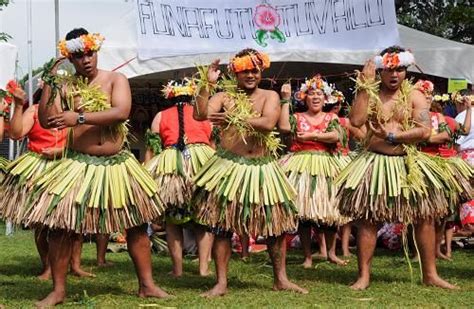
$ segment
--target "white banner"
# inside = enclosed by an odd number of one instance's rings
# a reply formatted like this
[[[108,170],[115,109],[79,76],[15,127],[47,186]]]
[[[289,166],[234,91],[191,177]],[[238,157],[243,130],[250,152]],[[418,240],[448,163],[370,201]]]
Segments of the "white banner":
[[[394,0],[276,0],[268,1],[246,0],[136,0],[137,6],[138,51],[139,59],[144,60],[161,57],[222,52],[233,52],[250,47],[268,52],[275,52],[293,50],[370,50],[382,48],[399,43]]]

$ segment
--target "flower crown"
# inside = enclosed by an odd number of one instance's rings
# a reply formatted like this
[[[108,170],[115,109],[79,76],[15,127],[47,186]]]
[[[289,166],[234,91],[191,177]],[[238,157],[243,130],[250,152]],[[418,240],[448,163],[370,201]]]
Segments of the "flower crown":
[[[270,60],[267,54],[260,52],[258,52],[253,54],[237,57],[232,58],[230,62],[228,67],[231,72],[238,73],[243,71],[252,70],[256,68],[262,71],[270,67]]]
[[[68,57],[72,54],[80,52],[87,53],[90,51],[99,51],[105,38],[96,32],[95,34],[84,34],[77,38],[69,40],[61,40],[58,45],[58,48],[62,56]]]
[[[437,102],[442,102],[444,103],[449,101],[450,99],[450,98],[449,94],[441,94],[443,95],[438,94],[436,95],[434,95],[433,100]]]
[[[16,90],[16,89],[22,87],[14,80],[10,80],[5,87],[5,89],[1,89],[0,87],[0,99],[2,99],[3,98],[6,104],[9,105],[13,102],[13,94]]]
[[[345,101],[345,97],[343,93],[341,91],[334,89],[330,96],[328,98],[325,104],[331,104],[342,103]]]
[[[388,52],[381,56],[379,55],[374,58],[374,61],[377,69],[394,69],[400,67],[408,67],[411,65],[415,64],[415,59],[413,53],[407,51],[397,53],[395,52],[392,53]]]
[[[181,96],[194,96],[196,89],[196,88],[195,84],[190,81],[189,79],[185,78],[182,83],[178,82],[179,81],[170,80],[167,85],[163,86],[162,92],[165,99],[172,99]]]
[[[434,89],[434,85],[431,81],[427,80],[418,80],[415,85],[415,88],[419,90],[425,94],[425,95],[429,95],[433,94]]]
[[[319,89],[323,91],[325,95],[326,99],[330,97],[334,90],[334,88],[321,78],[319,74],[308,80],[307,78],[305,81],[301,86],[299,90],[295,93],[295,98],[300,101],[302,101],[306,98],[308,90],[315,90]]]

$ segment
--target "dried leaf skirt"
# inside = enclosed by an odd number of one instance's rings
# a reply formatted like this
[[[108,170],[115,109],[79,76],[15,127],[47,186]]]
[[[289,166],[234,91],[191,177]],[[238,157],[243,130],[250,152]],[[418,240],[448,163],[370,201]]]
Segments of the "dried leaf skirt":
[[[305,221],[310,221],[322,224],[339,226],[349,222],[350,218],[341,215],[339,211],[337,189],[334,180],[343,168],[349,164],[350,160],[348,156],[341,156],[319,151],[310,152],[308,151],[291,153],[283,157],[280,161],[281,166],[288,177],[289,181],[297,191],[297,196],[295,202],[299,219]]]
[[[26,152],[15,160],[10,163],[6,168],[6,173],[5,177],[0,185],[0,194],[3,198],[0,202],[0,215],[4,218],[11,220],[14,224],[21,224],[25,213],[27,200],[31,194],[34,186],[34,179],[54,164],[55,160],[50,160],[39,154],[32,152]]]
[[[371,152],[363,151],[340,173],[336,180],[336,184],[340,186],[339,193],[339,208],[342,214],[357,219],[363,219],[375,222],[399,222],[407,224],[423,219],[433,218],[437,219],[448,215],[449,203],[445,193],[450,190],[454,190],[452,175],[435,158],[417,151],[407,156],[389,156]]]
[[[474,168],[468,163],[460,157],[454,156],[446,159],[446,161],[452,174],[458,185],[457,190],[460,191],[459,199],[457,198],[451,206],[456,208],[461,200],[458,199],[466,200],[470,200],[474,199],[474,189],[471,184],[471,180],[474,175]]]
[[[149,222],[159,217],[163,213],[164,208],[158,194],[155,182],[151,176],[129,151],[124,151],[112,156],[93,156],[68,150],[67,156],[63,159],[58,161],[46,171],[35,179],[35,187],[23,220],[25,224],[30,226],[40,224],[52,229],[64,229],[80,233],[113,233]]]
[[[224,150],[219,149],[216,153],[202,168],[194,177],[194,181],[197,187],[192,202],[195,212],[196,220],[204,225],[226,231],[235,232],[242,234],[260,235],[265,237],[272,236],[278,236],[286,232],[295,230],[297,225],[296,210],[294,204],[295,192],[278,163],[273,157],[245,158]]]
[[[152,158],[150,161],[145,164],[145,168],[150,172],[157,185],[158,192],[166,208],[166,221],[175,224],[183,224],[191,220],[193,216],[189,206],[195,187],[194,183],[192,179],[207,161],[212,157],[215,152],[212,148],[205,144],[193,144],[186,146],[185,150],[181,151],[173,147],[168,148]]]

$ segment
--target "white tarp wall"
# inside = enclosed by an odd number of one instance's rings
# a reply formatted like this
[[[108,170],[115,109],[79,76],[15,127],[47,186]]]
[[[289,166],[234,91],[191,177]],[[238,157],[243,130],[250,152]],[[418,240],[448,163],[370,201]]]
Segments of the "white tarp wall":
[[[7,43],[0,42],[0,88],[4,88],[9,80],[13,79],[15,75],[15,70],[17,58],[17,47],[11,44]]]

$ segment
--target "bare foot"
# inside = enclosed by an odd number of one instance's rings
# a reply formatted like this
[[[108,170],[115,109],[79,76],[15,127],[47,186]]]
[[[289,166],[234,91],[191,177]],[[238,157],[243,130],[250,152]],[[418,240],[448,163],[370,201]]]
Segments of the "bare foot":
[[[216,297],[223,296],[228,293],[227,285],[221,284],[216,284],[212,289],[206,292],[201,294],[201,296],[207,298],[211,298]]]
[[[167,274],[170,276],[174,278],[178,278],[182,277],[182,273],[176,273],[172,271],[171,271]]]
[[[443,260],[452,261],[452,259],[446,255],[444,254],[440,251],[436,253],[436,258],[439,259]]]
[[[310,293],[305,289],[300,287],[294,283],[293,283],[288,280],[285,281],[281,282],[282,281],[276,282],[274,283],[273,288],[274,291],[293,291],[302,294],[306,294]]]
[[[174,298],[174,296],[167,293],[163,290],[155,285],[154,285],[150,287],[140,287],[139,291],[138,292],[138,296],[141,298],[150,298],[148,297],[161,298],[163,299],[168,298]]]
[[[42,281],[46,281],[50,280],[51,276],[51,270],[49,267],[48,269],[44,271],[39,275],[38,274],[37,278]]]
[[[367,289],[369,286],[370,282],[369,278],[361,277],[359,277],[356,282],[351,285],[350,287],[352,290],[356,290],[358,291]]]
[[[201,277],[207,277],[213,275],[213,272],[209,270],[205,271],[200,271],[199,274]]]
[[[55,305],[63,303],[63,302],[65,298],[65,292],[58,292],[52,291],[47,297],[40,301],[34,304],[38,308],[46,308],[55,306]]]
[[[343,255],[341,255],[345,258],[350,258],[354,256],[350,251],[348,252],[343,252]]]
[[[97,262],[97,266],[100,268],[106,268],[114,266],[114,263],[107,261],[103,262]]]
[[[438,276],[436,276],[434,277],[429,278],[425,278],[424,277],[423,282],[425,285],[437,287],[445,289],[461,289],[457,286],[453,285],[442,279]]]
[[[317,259],[320,260],[327,260],[328,258],[327,254],[318,253],[314,253],[312,256],[312,257]]]
[[[311,257],[309,258],[305,258],[304,263],[303,261],[302,265],[304,269],[308,269],[312,268],[312,259]]]
[[[329,254],[328,259],[328,261],[339,266],[345,266],[347,265],[349,261],[345,260],[343,260],[338,257],[334,254]]]
[[[446,252],[445,256],[446,255],[450,260],[452,260],[452,256],[451,252]]]
[[[71,274],[75,276],[83,278],[83,277],[94,278],[97,276],[93,274],[85,271],[79,268],[80,269],[71,269]]]

